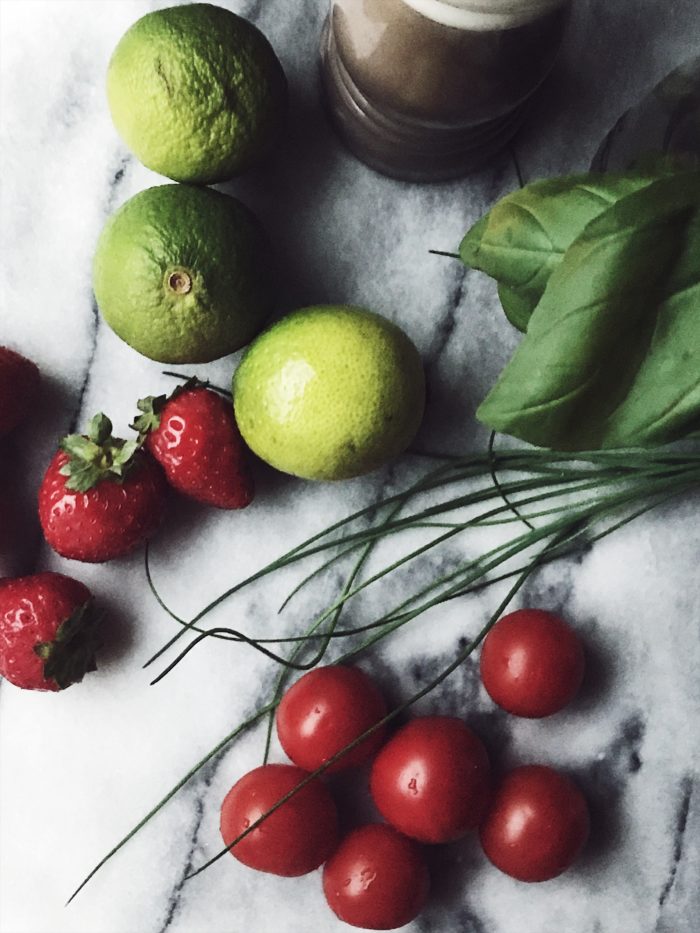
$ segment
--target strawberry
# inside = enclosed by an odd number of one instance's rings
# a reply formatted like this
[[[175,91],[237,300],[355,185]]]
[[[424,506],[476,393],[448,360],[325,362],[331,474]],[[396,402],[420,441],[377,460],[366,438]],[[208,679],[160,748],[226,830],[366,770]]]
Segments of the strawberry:
[[[99,645],[97,617],[90,591],[82,583],[62,574],[46,572],[15,579],[0,579],[0,675],[20,688],[47,691],[57,691],[81,681],[85,673],[96,669],[95,652]]]
[[[137,402],[140,413],[132,426],[139,434],[146,448],[163,467],[168,481],[174,488],[197,501],[223,509],[241,509],[252,501],[254,493],[253,480],[247,457],[247,450],[237,427],[231,403],[196,380],[191,380],[173,392],[171,396],[147,397]]]
[[[40,375],[37,366],[25,357],[5,347],[0,346],[0,436],[7,434],[26,419],[38,393]]]
[[[112,424],[104,414],[98,414],[91,421],[88,436],[70,435],[64,438],[45,475],[39,491],[39,518],[46,539],[53,549],[65,557],[88,562],[101,562],[130,553],[154,533],[165,512],[166,486],[161,469],[149,455],[140,449],[138,442],[112,438]]]

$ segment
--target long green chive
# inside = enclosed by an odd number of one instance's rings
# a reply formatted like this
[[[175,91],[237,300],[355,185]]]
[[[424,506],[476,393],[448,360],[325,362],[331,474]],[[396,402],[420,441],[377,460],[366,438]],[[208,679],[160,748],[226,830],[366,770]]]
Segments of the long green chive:
[[[286,665],[309,639],[321,638],[326,648],[331,638],[377,630],[337,660],[348,660],[434,606],[518,575],[509,593],[474,640],[436,678],[342,750],[287,795],[227,847],[187,877],[193,877],[217,860],[306,784],[384,724],[396,717],[445,680],[475,649],[527,579],[541,565],[575,552],[583,539],[587,545],[601,539],[665,501],[700,484],[700,454],[670,451],[600,451],[572,454],[536,450],[494,453],[490,457],[452,458],[401,494],[389,497],[338,522],[308,540],[224,593],[190,623],[183,622],[181,633],[195,628],[193,623],[233,593],[277,569],[328,549],[348,546],[346,553],[365,547],[340,596],[303,635],[265,641],[299,642]],[[328,540],[328,536],[388,505],[403,506],[411,497],[489,473],[504,504],[499,510],[509,509],[519,521],[526,499],[511,499],[538,487],[552,487],[552,491],[529,497],[538,501],[566,497],[591,480],[590,488],[621,485],[620,489],[573,506],[566,502],[527,514],[528,531],[445,574],[372,623],[342,632],[335,628],[344,604],[363,586],[353,584],[373,544],[392,532],[435,524],[461,530],[467,523],[430,523],[432,517],[490,499],[484,492],[458,497],[395,522],[391,514],[382,526]],[[238,726],[197,763],[143,819],[94,867],[70,898],[69,903],[103,865],[133,837],[204,766],[247,729],[276,709],[288,666],[284,667],[271,701]],[[547,539],[547,545],[524,566],[484,580],[488,573]],[[494,479],[494,472],[531,473],[538,479],[524,485]],[[591,526],[636,503],[637,507],[599,532],[591,535]],[[528,527],[534,520],[555,515],[544,527]],[[403,562],[395,562],[372,578],[380,579]],[[323,633],[316,632],[329,613],[333,621]],[[236,633],[233,640],[261,643]],[[481,523],[505,521],[493,516]],[[470,527],[480,526],[472,518]]]
[[[175,796],[179,790],[189,782],[196,774],[203,767],[240,735],[261,719],[270,709],[272,705],[268,704],[257,711],[232,731],[198,762],[187,773],[132,829],[100,860],[71,895],[66,904],[70,903],[98,871],[144,826]]]
[[[371,553],[375,542],[370,540],[364,547],[359,557],[348,576],[341,595],[346,596],[350,591],[354,582]],[[344,608],[345,603],[341,602],[332,614],[331,621],[327,632],[323,634],[322,653],[313,656],[314,666],[322,658],[334,634]],[[268,718],[263,758],[263,764],[267,763],[269,757],[274,721],[274,712],[270,711]],[[280,702],[285,683],[289,674],[289,666],[284,666],[278,677],[273,699],[276,705]],[[400,502],[391,507],[389,511],[387,521],[391,520],[400,510],[404,504]],[[305,647],[304,642],[295,647],[290,660],[293,660],[297,653]],[[323,619],[319,619],[311,626],[310,633],[317,626],[321,626]]]
[[[494,495],[490,487],[449,500],[382,527],[347,534],[343,538],[320,542],[326,531],[309,539],[226,591],[210,603],[189,622],[185,622],[167,607],[153,584],[148,548],[146,552],[146,567],[147,579],[157,601],[172,618],[183,626],[183,630],[175,635],[143,665],[147,667],[173,645],[188,631],[199,631],[197,623],[212,610],[236,593],[270,573],[320,552],[352,542],[352,546],[360,546],[371,538],[384,537],[397,531],[414,528],[416,523],[435,515],[492,499]],[[590,471],[578,471],[573,475],[568,473],[545,479],[541,477],[500,484],[499,493],[507,492],[513,494],[549,486],[558,487],[548,495],[553,497],[563,495],[560,486],[567,482],[578,481],[590,475]],[[386,499],[382,504],[387,505],[424,490],[414,487],[406,493]],[[331,527],[335,528],[365,514],[368,508]],[[617,479],[617,473],[599,475],[597,482],[603,482],[607,477],[611,482]],[[476,524],[477,520],[463,523],[463,528]],[[486,514],[491,515],[499,514],[505,509],[501,508]],[[491,467],[484,462],[482,472],[487,472]],[[577,491],[577,487],[572,487],[564,492]],[[451,483],[463,477],[447,479]],[[302,584],[314,577],[313,572]],[[533,501],[548,497],[543,494]],[[329,565],[337,558],[332,558],[325,565]],[[513,509],[509,503],[505,508]]]
[[[456,525],[446,532],[401,558],[341,596],[317,621],[322,622],[341,605],[365,588],[414,558],[468,528],[487,522],[489,517],[500,514],[505,510],[512,510],[513,503],[509,501],[506,505],[497,507]],[[217,627],[213,629],[205,629],[165,670],[154,682],[159,680],[174,668],[185,655],[208,634],[229,636],[234,640],[243,641],[283,663],[283,659],[262,647],[264,641],[278,641],[278,639],[253,639],[234,630],[223,627]],[[529,535],[521,536],[509,544],[504,544],[482,556],[482,560],[500,551],[504,553],[499,563],[502,563],[511,556],[510,551],[511,544],[515,546],[516,553],[523,550],[546,535],[548,526],[539,530],[533,527]],[[604,509],[610,509],[619,504],[639,498],[639,494],[636,484],[631,484],[630,489],[612,499],[609,497],[596,500],[589,500],[586,504],[588,509],[601,504]],[[590,489],[598,489],[601,484],[620,482],[619,477],[594,477],[588,472],[585,480],[579,479],[566,490],[567,494]],[[387,522],[379,529],[373,529],[373,540],[399,529],[416,527],[411,522],[412,515],[407,521],[403,520],[399,523]],[[557,490],[553,493],[544,493],[518,501],[520,506],[552,496],[561,496],[561,491]],[[543,510],[543,514],[563,514],[565,519],[572,508],[565,503],[553,509]],[[681,470],[677,467],[665,468],[666,481]],[[198,614],[197,619],[201,619],[217,601]],[[315,664],[310,663],[303,665],[291,665],[301,669],[307,669]],[[483,497],[481,492],[471,496],[470,502]],[[431,589],[446,581],[441,579],[431,584]],[[156,591],[157,598],[166,611],[170,611],[159,596]],[[434,513],[437,506],[417,514],[423,515],[427,512]],[[459,497],[459,506],[464,505],[464,497]],[[643,470],[637,475],[636,479],[644,478]],[[180,618],[171,613],[181,624],[186,625]],[[471,567],[471,563],[460,568],[465,570]],[[415,594],[411,599],[415,600],[421,594]],[[518,519],[522,519],[522,513],[517,514]],[[560,526],[555,523],[554,530]]]
[[[529,519],[522,516],[517,506],[513,504],[507,494],[504,492],[499,479],[495,462],[495,446],[496,432],[492,431],[489,438],[488,447],[488,452],[491,464],[490,474],[494,485],[500,494],[503,500],[513,513],[517,517],[528,527],[532,530],[535,530]]]
[[[228,845],[194,871],[184,877],[189,880],[202,872],[221,858],[248,835],[259,827],[267,818],[307,785],[376,731],[396,718],[429,693],[450,676],[471,655],[506,609],[538,564],[540,555],[538,555],[513,585],[498,607],[478,634],[439,675],[351,742],[312,772],[264,813]]]

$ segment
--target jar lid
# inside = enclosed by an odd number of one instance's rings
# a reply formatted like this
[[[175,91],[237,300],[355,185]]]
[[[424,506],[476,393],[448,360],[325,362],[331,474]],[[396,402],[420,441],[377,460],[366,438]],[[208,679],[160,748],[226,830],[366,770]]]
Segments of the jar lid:
[[[410,6],[422,15],[444,25],[460,29],[487,30],[511,28],[533,20],[558,6],[563,5],[567,0],[403,0]]]

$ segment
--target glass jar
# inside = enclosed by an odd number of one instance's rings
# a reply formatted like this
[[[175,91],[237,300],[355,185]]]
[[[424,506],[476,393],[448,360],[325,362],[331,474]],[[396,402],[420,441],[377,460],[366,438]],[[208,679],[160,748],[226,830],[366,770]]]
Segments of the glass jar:
[[[508,143],[522,123],[530,97],[549,73],[559,49],[572,0],[333,0],[322,38],[322,76],[331,116],[348,146],[359,158],[382,173],[407,180],[437,180],[455,177],[477,169]]]

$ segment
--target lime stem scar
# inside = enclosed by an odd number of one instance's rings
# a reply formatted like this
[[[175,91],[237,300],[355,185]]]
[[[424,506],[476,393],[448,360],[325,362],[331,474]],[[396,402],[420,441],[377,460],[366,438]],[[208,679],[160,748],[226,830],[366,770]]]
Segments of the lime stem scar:
[[[178,294],[186,294],[190,292],[192,288],[192,279],[188,272],[184,270],[175,270],[168,275],[167,280],[168,285],[171,290]]]

